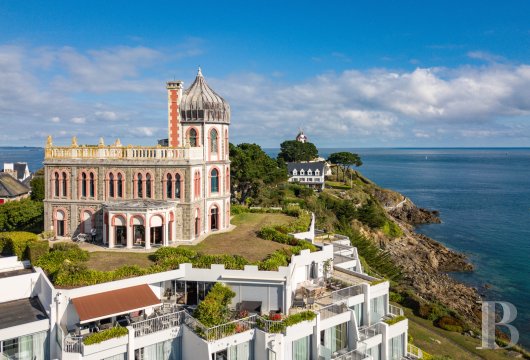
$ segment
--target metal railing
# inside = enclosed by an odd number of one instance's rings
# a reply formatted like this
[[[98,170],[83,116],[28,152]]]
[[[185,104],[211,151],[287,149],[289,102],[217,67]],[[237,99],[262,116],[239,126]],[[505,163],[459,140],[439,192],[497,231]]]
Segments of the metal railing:
[[[67,335],[63,340],[63,351],[71,353],[82,353],[82,345],[83,347],[82,340],[83,338],[80,336],[75,336]]]
[[[346,353],[332,358],[332,359],[337,360],[372,360],[372,356],[368,355],[363,351],[355,350],[353,350]]]
[[[364,328],[359,329],[359,341],[363,341],[373,337],[381,333],[381,330],[379,324],[374,324],[374,325]]]
[[[422,359],[423,357],[423,351],[419,348],[410,343],[408,343],[407,346],[407,355],[412,358],[417,359]]]
[[[283,320],[272,320],[266,319],[260,316],[257,316],[257,326],[262,330],[268,333],[280,333],[284,331],[286,327],[286,326]]]
[[[332,317],[343,313],[349,311],[349,308],[343,303],[335,303],[317,310],[320,314],[320,319],[322,320],[327,319]]]
[[[404,312],[402,308],[400,307],[389,304],[389,313],[394,316],[404,316]]]
[[[131,325],[133,328],[135,333],[135,337],[139,337],[143,336],[168,329],[174,327],[179,326],[182,322],[184,314],[184,310],[175,312],[161,315],[154,318],[149,319],[133,323]]]
[[[359,295],[363,293],[363,289],[362,285],[356,285],[345,288],[337,290],[332,292],[331,295],[332,301],[335,302],[341,301],[357,295]]]
[[[209,341],[213,341],[221,339],[225,337],[244,332],[252,329],[256,327],[257,315],[253,315],[248,317],[241,319],[236,320],[220,325],[206,329],[204,333],[204,338]]]

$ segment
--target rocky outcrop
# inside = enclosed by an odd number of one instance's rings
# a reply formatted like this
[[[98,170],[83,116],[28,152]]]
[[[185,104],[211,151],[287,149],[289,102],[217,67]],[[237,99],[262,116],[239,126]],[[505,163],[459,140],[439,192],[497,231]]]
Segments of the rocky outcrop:
[[[460,283],[449,276],[447,272],[473,271],[473,266],[468,261],[466,256],[449,249],[438,242],[426,236],[415,232],[413,226],[429,223],[441,223],[438,212],[419,208],[408,198],[394,191],[374,187],[372,194],[384,208],[389,216],[400,226],[404,235],[398,238],[390,238],[379,231],[375,232],[363,226],[363,232],[367,232],[370,238],[374,239],[382,249],[389,252],[397,265],[402,270],[402,278],[400,282],[402,287],[412,289],[416,295],[428,301],[438,302],[457,312],[471,323],[478,326],[480,320],[478,316],[480,309],[478,302],[481,298],[475,289]]]
[[[414,203],[407,198],[400,206],[397,206],[388,210],[389,215],[390,215],[396,219],[398,219],[412,225],[416,225],[432,223],[440,223],[439,212],[435,210],[429,210],[422,208],[417,207]]]

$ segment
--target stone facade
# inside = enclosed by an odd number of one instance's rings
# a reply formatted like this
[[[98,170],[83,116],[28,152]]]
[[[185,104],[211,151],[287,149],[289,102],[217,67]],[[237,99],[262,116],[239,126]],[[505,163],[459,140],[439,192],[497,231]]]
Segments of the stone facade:
[[[147,247],[162,236],[160,243],[165,245],[174,241],[191,241],[209,232],[229,227],[230,209],[230,165],[228,147],[229,108],[227,103],[222,104],[228,112],[223,118],[193,118],[182,122],[179,108],[185,104],[188,109],[195,106],[195,111],[206,111],[220,105],[211,103],[212,98],[208,97],[196,104],[197,97],[207,90],[213,92],[207,85],[200,71],[195,82],[182,95],[182,82],[168,82],[168,147],[158,145],[153,147],[123,146],[119,140],[109,146],[104,145],[103,140],[96,146],[79,146],[75,137],[70,146],[55,146],[49,137],[45,150],[45,171],[46,185],[45,212],[45,229],[54,231],[57,236],[74,236],[80,233],[89,233],[92,228],[96,229],[97,239],[112,246],[121,244],[116,242],[125,233],[128,238],[122,245],[130,247],[141,244]],[[166,209],[160,226],[158,218],[149,218],[159,208]],[[192,100],[186,97],[190,91],[194,95]],[[124,218],[131,222],[123,224]],[[215,101],[224,101],[220,96]]]

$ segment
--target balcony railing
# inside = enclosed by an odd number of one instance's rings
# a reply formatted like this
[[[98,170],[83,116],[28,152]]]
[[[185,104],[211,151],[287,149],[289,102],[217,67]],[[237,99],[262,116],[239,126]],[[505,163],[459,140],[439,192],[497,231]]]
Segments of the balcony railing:
[[[343,313],[349,311],[349,308],[343,303],[335,303],[317,310],[320,314],[320,320],[324,320]]]
[[[199,321],[186,312],[184,312],[182,316],[183,321],[182,322],[202,338],[208,341],[215,341],[232,335],[250,330],[257,326],[257,315],[253,315],[245,318],[236,320],[223,324],[209,328],[205,326]]]
[[[337,302],[342,301],[354,296],[359,295],[363,293],[363,287],[360,285],[356,285],[345,288],[337,290],[332,292],[331,294],[332,302]]]
[[[257,317],[257,322],[258,328],[259,328],[265,332],[270,333],[279,333],[284,331],[286,327],[286,326],[283,320],[269,320],[264,318],[260,316]]]
[[[137,322],[131,324],[135,332],[135,337],[139,337],[151,334],[157,332],[165,330],[178,326],[182,323],[185,311],[178,311],[172,313],[160,315],[158,317]]]
[[[167,160],[186,159],[190,158],[197,159],[201,158],[203,149],[200,147],[180,148],[129,146],[96,146],[92,147],[78,146],[62,147],[52,146],[45,148],[45,160],[56,159],[113,159],[136,160],[152,159]]]
[[[351,351],[332,358],[335,360],[372,360],[372,356],[368,355],[363,351],[356,350]]]
[[[359,329],[359,341],[363,341],[373,337],[379,334],[381,334],[381,330],[379,324],[374,324],[374,325],[364,328]]]
[[[64,338],[63,345],[63,351],[71,353],[82,353],[82,339],[84,339],[80,336],[74,336],[68,335]]]
[[[404,316],[404,312],[402,308],[389,304],[389,313],[393,316]]]
[[[422,359],[423,357],[423,351],[419,348],[410,343],[408,343],[407,346],[407,356],[413,359]]]

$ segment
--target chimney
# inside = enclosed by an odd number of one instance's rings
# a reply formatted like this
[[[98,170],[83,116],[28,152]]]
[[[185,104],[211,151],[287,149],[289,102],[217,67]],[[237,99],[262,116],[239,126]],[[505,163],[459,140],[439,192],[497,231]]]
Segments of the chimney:
[[[179,106],[180,100],[182,96],[183,82],[179,80],[175,81],[169,81],[166,86],[168,93],[168,147],[178,147],[179,145],[180,115],[179,112]]]

